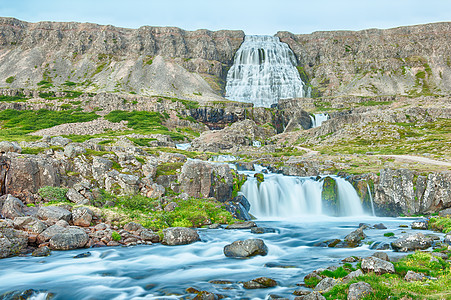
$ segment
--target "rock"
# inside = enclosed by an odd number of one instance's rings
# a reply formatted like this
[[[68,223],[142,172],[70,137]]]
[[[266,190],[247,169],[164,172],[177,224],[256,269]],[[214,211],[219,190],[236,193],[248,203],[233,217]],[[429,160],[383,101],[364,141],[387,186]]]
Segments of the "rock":
[[[224,246],[224,253],[226,257],[242,258],[258,255],[266,256],[268,252],[268,249],[263,240],[259,239],[246,239],[248,240],[241,241],[241,240],[233,242],[234,243]]]
[[[336,279],[329,277],[325,277],[315,286],[314,290],[320,292],[320,293],[324,293],[330,291],[335,285],[339,283],[340,282]]]
[[[183,245],[192,243],[200,240],[200,238],[196,230],[190,228],[178,227],[170,227],[172,228],[167,228],[163,230],[163,235],[164,235],[163,239],[161,243],[165,245],[173,246],[176,245]]]
[[[212,224],[207,227],[210,229],[218,229],[222,228],[221,224],[215,223],[216,224]]]
[[[0,141],[0,153],[4,153],[13,152],[21,153],[22,152],[22,148],[16,143],[14,142],[4,141]]]
[[[41,233],[39,234],[37,238],[37,242],[40,244],[48,242],[52,237],[59,233],[65,232],[64,231],[65,229],[66,228],[56,224],[49,227]]]
[[[89,204],[90,201],[83,196],[83,195],[73,188],[70,188],[66,194],[66,197],[72,202],[81,205],[85,205]]]
[[[164,211],[169,212],[173,211],[175,208],[179,206],[176,202],[171,202],[169,203],[165,206]]]
[[[387,254],[388,253],[382,252],[374,252],[372,256],[386,261],[390,262],[390,260]]]
[[[300,297],[296,297],[295,300],[299,299],[306,300],[323,300],[327,299],[323,296],[317,291],[314,291],[305,296]]]
[[[103,184],[104,182],[103,180],[106,173],[111,169],[113,165],[112,161],[108,159],[103,157],[93,156],[92,166],[91,171],[94,178],[95,179]]]
[[[14,226],[18,229],[33,233],[39,234],[44,231],[47,227],[43,222],[34,217],[28,216],[24,216],[26,217],[16,217],[14,220]]]
[[[361,265],[361,269],[365,272],[367,273],[369,272],[373,272],[377,274],[394,273],[395,273],[394,265],[391,263],[381,259],[374,257],[363,258]]]
[[[350,272],[350,273],[343,278],[343,282],[348,282],[352,279],[359,276],[363,276],[364,274],[361,269],[358,269],[358,270]]]
[[[28,236],[25,232],[17,230],[10,228],[0,228],[0,258],[5,258],[11,256],[20,254],[23,249],[25,249],[28,243]]]
[[[124,230],[131,232],[135,232],[140,231],[145,229],[143,225],[133,222],[129,222],[124,226]]]
[[[39,208],[37,215],[37,217],[43,220],[50,220],[54,221],[63,220],[67,222],[71,221],[72,213],[69,211],[61,207],[55,206],[44,206]]]
[[[79,258],[83,258],[90,257],[92,255],[91,252],[87,251],[89,252],[82,253],[75,256],[73,258],[77,259]]]
[[[245,282],[243,283],[243,287],[247,289],[254,289],[267,288],[277,286],[277,282],[274,280],[270,278],[264,277],[260,277],[247,282]]]
[[[449,245],[451,245],[451,234],[446,234],[444,238],[444,241],[443,242]]]
[[[350,300],[358,300],[363,298],[369,295],[373,292],[373,290],[370,284],[361,281],[361,282],[354,283],[349,286],[348,296],[347,299]]]
[[[317,247],[330,247],[332,248],[340,244],[342,244],[342,241],[339,239],[330,239],[332,240],[328,240],[321,242],[315,243],[314,246]]]
[[[69,250],[74,249],[81,248],[85,246],[89,239],[88,235],[82,230],[77,228],[67,228],[62,232],[55,234],[50,240],[50,248],[54,250]]]
[[[32,256],[37,257],[42,257],[49,256],[51,253],[50,248],[46,246],[42,247],[40,247],[36,249],[32,252]]]
[[[406,275],[405,274],[404,280],[409,281],[421,281],[425,278],[424,274],[420,273],[412,272],[414,271],[409,270]]]
[[[9,193],[3,205],[1,213],[5,218],[8,218],[13,219],[17,217],[21,217],[24,216],[24,209],[25,207],[21,200],[12,196]]]
[[[414,234],[409,234],[405,235],[402,237],[391,243],[391,245],[395,251],[399,251],[404,252],[418,250],[424,250],[428,248],[432,245],[431,239],[427,238],[421,233],[418,233]]]
[[[439,211],[439,216],[442,217],[450,217],[451,215],[451,207],[449,208],[447,208],[443,210]]]
[[[250,221],[245,221],[247,222],[239,222],[232,224],[229,225],[225,228],[228,229],[249,229],[257,226],[254,222]]]
[[[373,250],[387,250],[391,249],[390,246],[390,244],[385,242],[373,242],[375,243],[371,244],[370,249]]]
[[[275,233],[276,231],[276,230],[272,228],[258,227],[251,227],[251,233],[258,234],[271,233]]]
[[[375,224],[373,227],[376,229],[387,229],[387,227],[382,223],[378,223],[380,224]]]
[[[428,228],[428,220],[423,220],[419,221],[416,221],[411,223],[411,228],[414,229],[427,230]]]
[[[64,155],[68,157],[69,158],[73,158],[78,155],[81,154],[86,153],[86,149],[83,147],[77,144],[69,144],[65,146],[64,151]]]
[[[77,226],[88,227],[92,224],[91,223],[93,217],[93,213],[89,208],[85,207],[78,207],[74,209],[73,208],[72,214],[73,224]]]
[[[145,193],[148,198],[158,198],[162,197],[165,193],[165,189],[163,186],[156,183],[153,183],[149,185],[146,185],[146,191]]]
[[[349,257],[342,259],[342,262],[347,263],[351,263],[359,261],[361,261],[361,258],[360,257],[352,256],[350,257]]]
[[[363,231],[363,228],[361,227],[347,235],[344,240],[350,247],[355,247],[359,246],[362,240],[366,238],[366,236]]]
[[[149,241],[153,243],[158,243],[160,242],[160,238],[158,234],[155,233],[150,230],[145,229],[140,232],[140,238],[145,241]]]
[[[54,146],[65,146],[72,142],[72,140],[59,136],[57,136],[50,139],[50,144]]]

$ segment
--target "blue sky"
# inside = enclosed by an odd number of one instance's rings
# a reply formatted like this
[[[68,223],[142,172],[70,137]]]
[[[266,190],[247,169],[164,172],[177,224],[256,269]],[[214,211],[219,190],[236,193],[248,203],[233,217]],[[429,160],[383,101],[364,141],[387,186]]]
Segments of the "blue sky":
[[[229,0],[225,1],[207,0],[107,0],[0,0],[0,16],[12,17],[31,22],[35,22],[43,20],[88,22],[132,28],[137,28],[144,25],[157,26],[174,26],[189,30],[204,28],[212,30],[227,29],[242,29],[247,34],[274,34],[278,31],[289,31],[293,33],[309,33],[322,30],[357,30],[369,28],[384,28],[444,21],[451,21],[451,0],[445,0],[330,0],[271,0]]]

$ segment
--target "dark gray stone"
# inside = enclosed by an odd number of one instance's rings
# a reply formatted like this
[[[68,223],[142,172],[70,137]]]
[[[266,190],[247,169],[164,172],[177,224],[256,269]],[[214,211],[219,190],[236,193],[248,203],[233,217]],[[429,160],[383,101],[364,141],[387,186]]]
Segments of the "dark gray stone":
[[[231,244],[224,246],[224,252],[225,256],[230,257],[240,258],[249,257],[257,255],[261,255],[264,256],[268,254],[268,249],[263,240],[259,239],[249,239],[242,241],[236,241]]]
[[[181,245],[190,244],[192,243],[200,240],[200,238],[196,230],[190,228],[180,227],[170,227],[172,228],[167,228],[163,230],[163,233],[164,237],[161,243],[165,245],[173,246],[176,245]]]

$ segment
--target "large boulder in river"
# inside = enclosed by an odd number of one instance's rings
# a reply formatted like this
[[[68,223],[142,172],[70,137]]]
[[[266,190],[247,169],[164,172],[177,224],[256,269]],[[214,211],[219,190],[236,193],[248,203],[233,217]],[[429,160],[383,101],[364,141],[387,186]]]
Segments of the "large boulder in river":
[[[391,243],[392,247],[395,251],[407,252],[408,251],[423,250],[428,248],[432,246],[432,240],[428,237],[424,236],[421,232],[416,234],[409,234],[405,235]]]
[[[233,243],[225,246],[223,251],[224,251],[225,256],[230,257],[240,258],[244,258],[259,255],[265,256],[268,252],[268,249],[263,240],[259,239],[246,239],[248,240],[241,241],[241,240],[233,242]]]
[[[163,235],[164,235],[163,239],[161,243],[165,245],[173,246],[176,245],[181,245],[190,244],[199,240],[200,240],[200,238],[196,230],[190,228],[180,227],[170,227],[172,228],[167,228],[163,230]]]
[[[181,184],[181,189],[190,196],[195,197],[214,197],[219,201],[224,202],[232,198],[233,184],[233,176],[230,168],[228,165],[224,164],[219,165],[197,160],[188,160],[183,166],[179,177],[179,181]]]
[[[350,248],[351,247],[356,247],[360,245],[362,240],[366,238],[366,236],[364,232],[363,231],[363,227],[361,227],[347,235],[344,240]]]
[[[17,230],[10,228],[5,227],[0,229],[0,258],[3,258],[19,254],[27,246],[28,242],[28,236],[25,232]]]
[[[82,230],[78,228],[67,228],[62,232],[58,233],[50,239],[50,248],[54,250],[68,250],[80,248],[84,247],[89,240],[89,236]]]
[[[369,272],[373,272],[377,274],[394,273],[395,273],[394,265],[390,262],[371,256],[372,257],[365,258],[362,260],[361,267],[362,270],[367,273]]]

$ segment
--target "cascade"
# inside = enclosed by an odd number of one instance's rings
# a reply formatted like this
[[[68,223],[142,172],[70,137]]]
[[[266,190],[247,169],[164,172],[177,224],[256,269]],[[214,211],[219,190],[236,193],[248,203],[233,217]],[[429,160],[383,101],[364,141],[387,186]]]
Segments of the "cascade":
[[[312,128],[319,127],[325,121],[329,119],[329,115],[326,113],[323,113],[319,114],[315,114],[312,116],[311,114],[310,116],[312,123]]]
[[[373,216],[376,216],[374,206],[373,199],[370,187],[368,183],[367,184],[367,189],[369,196],[371,205],[372,213]]]
[[[287,44],[280,42],[278,37],[270,36],[246,36],[244,41],[235,55],[234,62],[227,75],[226,92],[226,98],[231,100],[254,103],[255,106],[269,107],[280,99],[296,98],[304,96],[304,85],[296,68],[297,62],[296,57]]]
[[[293,217],[309,215],[323,215],[327,211],[327,204],[322,202],[323,181],[310,177],[287,176],[273,173],[264,174],[264,182],[259,182],[252,176],[262,170],[257,167],[255,172],[248,171],[242,172],[248,175],[248,178],[242,187],[241,192],[247,199],[251,205],[250,213],[257,217]],[[352,184],[340,177],[336,176],[330,176],[336,181],[338,199],[337,201],[338,209],[335,213],[340,216],[361,216],[365,214],[359,197]]]

